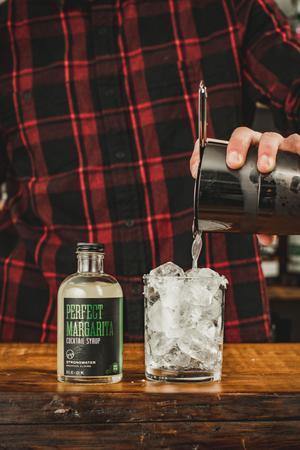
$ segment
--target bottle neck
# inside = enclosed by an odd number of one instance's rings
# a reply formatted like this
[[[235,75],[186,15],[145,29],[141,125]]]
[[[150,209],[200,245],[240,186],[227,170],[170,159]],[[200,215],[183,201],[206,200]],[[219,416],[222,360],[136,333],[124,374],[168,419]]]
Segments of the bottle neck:
[[[78,273],[104,273],[103,266],[104,255],[100,253],[96,252],[81,252],[77,254],[78,260]]]

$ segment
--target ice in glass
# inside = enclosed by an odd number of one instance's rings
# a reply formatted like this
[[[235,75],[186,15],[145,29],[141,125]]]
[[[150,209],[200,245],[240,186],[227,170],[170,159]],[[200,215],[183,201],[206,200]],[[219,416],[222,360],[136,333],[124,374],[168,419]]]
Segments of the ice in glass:
[[[172,262],[168,262],[156,268],[144,277],[145,321],[145,355],[146,377],[151,380],[212,381],[217,381],[221,379],[223,338],[224,323],[223,318],[225,290],[228,282],[225,277],[208,268],[194,268],[186,272]]]

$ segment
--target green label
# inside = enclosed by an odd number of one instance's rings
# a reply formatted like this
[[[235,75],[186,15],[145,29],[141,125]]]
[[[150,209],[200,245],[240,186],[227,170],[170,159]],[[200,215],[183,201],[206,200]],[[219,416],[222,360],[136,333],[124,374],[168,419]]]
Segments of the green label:
[[[300,245],[295,245],[289,244],[289,254],[293,256],[300,256]]]
[[[122,298],[64,298],[64,366],[65,376],[101,376],[119,374],[122,370],[123,323],[122,304]]]

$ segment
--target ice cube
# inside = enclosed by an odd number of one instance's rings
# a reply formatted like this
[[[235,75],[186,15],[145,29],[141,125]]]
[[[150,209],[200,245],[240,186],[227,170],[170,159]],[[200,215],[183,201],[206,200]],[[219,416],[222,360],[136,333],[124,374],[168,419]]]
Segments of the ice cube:
[[[215,286],[216,285],[226,287],[228,283],[228,281],[224,276],[219,274],[215,271],[210,268],[193,268],[185,272],[186,277],[201,278],[205,279],[206,278],[208,279],[206,285],[209,286],[212,284]],[[213,284],[211,279],[215,280],[214,281]]]
[[[160,332],[163,330],[163,326],[162,315],[161,313],[162,309],[161,300],[157,300],[151,307],[149,306],[147,310],[146,323],[146,324],[150,330]]]
[[[185,276],[188,277],[199,278],[201,275],[201,270],[203,269],[197,268],[191,268],[193,269],[189,269],[185,272]]]
[[[146,316],[145,324],[149,330],[159,332],[163,332],[169,338],[178,338],[184,334],[184,330],[181,329],[180,324],[180,312],[178,308],[173,309],[168,307],[163,307],[161,300],[159,300],[147,309]]]
[[[171,262],[168,262],[150,271],[148,279],[148,284],[155,292],[159,292],[160,296],[166,297],[168,302],[172,302],[173,292],[176,296],[176,291],[179,287],[181,283],[177,284],[177,282],[183,281],[178,279],[178,277],[184,277],[184,271],[180,267],[175,264]]]
[[[206,342],[209,341],[213,341],[216,335],[217,328],[215,323],[213,321],[209,320],[202,320],[200,326],[199,325],[199,330],[202,336],[200,339],[206,338]]]
[[[194,305],[198,305],[205,306],[210,305],[213,297],[213,293],[208,289],[204,279],[198,278],[187,278],[185,281],[184,287],[182,290],[182,295],[184,298],[186,303],[190,303]]]
[[[196,346],[194,345],[192,341],[192,340],[183,339],[179,341],[178,340],[178,345],[181,351],[190,357],[190,358],[199,359],[199,352],[201,348],[202,347]]]
[[[186,354],[181,352],[181,351],[178,346],[179,345],[175,345],[168,354],[164,355],[163,360],[163,367],[167,369],[177,369],[175,370],[185,369],[189,367],[190,360],[191,358]]]
[[[150,271],[150,278],[151,276],[160,277],[164,277],[168,276],[169,277],[173,277],[184,276],[184,272],[182,268],[172,262],[167,262]]]
[[[220,277],[220,275],[215,271],[210,268],[193,268],[191,269],[190,269],[185,272],[186,276],[197,277],[212,278],[216,277]]]
[[[177,308],[180,302],[182,297],[181,292],[185,280],[177,277],[173,277],[171,278],[167,278],[163,279],[163,283],[161,283],[160,288],[161,300],[163,305],[173,308]]]
[[[177,342],[179,347],[181,351],[185,353],[194,359],[200,361],[204,364],[211,365],[213,359],[215,361],[217,354],[217,344],[214,340],[216,329],[215,325],[210,321],[203,321],[198,329],[193,329],[181,339]]]
[[[180,314],[181,326],[187,332],[191,329],[196,327],[198,323],[201,319],[202,313],[202,309],[204,308],[200,308],[187,302],[181,304]]]
[[[153,304],[157,301],[158,301],[160,297],[159,294],[156,289],[153,288],[153,286],[147,285],[144,289],[144,294],[147,299],[148,305],[148,306]]]
[[[149,337],[149,345],[150,349],[151,357],[155,358],[156,357],[160,357],[169,353],[174,346],[176,344],[174,340],[170,339],[167,338],[164,333],[160,333],[154,332]]]
[[[221,286],[220,289],[215,293],[214,300],[220,304],[221,306],[223,299],[223,294],[224,290]]]
[[[163,306],[161,310],[161,319],[163,327],[163,329],[166,333],[169,328],[178,328],[180,325],[180,318],[179,311],[176,307],[175,309]]]
[[[169,338],[176,339],[180,339],[186,332],[186,330],[184,328],[180,327],[176,327],[174,328],[168,327],[165,331],[167,337]]]
[[[204,316],[208,319],[218,321],[219,318],[222,317],[222,305],[218,300],[217,302],[216,297],[214,297],[211,304],[207,307],[203,313],[203,317]]]
[[[173,364],[175,368],[181,368],[186,369],[184,368],[189,368],[190,359],[192,359],[189,356],[184,353],[181,352],[179,348],[177,353],[174,358]]]
[[[186,276],[190,277],[201,278],[208,278],[219,277],[219,274],[211,269],[209,268],[193,268],[191,269],[190,269],[185,272]]]
[[[218,349],[215,347],[209,349],[205,348],[202,349],[197,353],[196,358],[191,358],[190,365],[189,369],[199,369],[203,371],[213,371],[217,364],[218,358]]]
[[[156,294],[158,297],[158,299],[163,291],[164,281],[164,279],[163,278],[155,277],[149,277],[148,280],[148,285],[149,289],[151,289],[153,293],[152,296],[154,297]]]

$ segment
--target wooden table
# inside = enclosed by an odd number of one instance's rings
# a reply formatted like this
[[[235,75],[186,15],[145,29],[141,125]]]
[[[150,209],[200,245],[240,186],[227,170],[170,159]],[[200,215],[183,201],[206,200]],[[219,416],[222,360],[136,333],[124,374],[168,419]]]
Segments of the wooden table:
[[[125,344],[125,366],[124,381],[114,385],[69,385],[56,382],[56,346],[49,344],[0,344],[0,448],[49,448],[70,449],[85,448],[130,449],[143,448],[151,450],[157,448],[196,449],[263,449],[300,449],[300,344],[244,344],[226,345],[224,351],[223,381],[219,383],[202,384],[198,383],[165,383],[149,382],[144,379],[143,348],[141,344]]]

